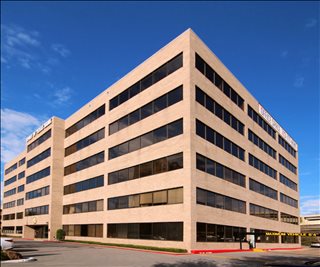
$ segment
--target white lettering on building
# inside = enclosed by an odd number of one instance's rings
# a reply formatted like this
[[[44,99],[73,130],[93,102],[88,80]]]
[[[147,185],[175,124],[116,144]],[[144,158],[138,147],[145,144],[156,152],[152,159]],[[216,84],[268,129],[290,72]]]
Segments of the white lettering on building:
[[[296,143],[287,133],[273,118],[259,103],[259,112],[262,117],[281,135],[296,151],[298,150],[298,146]]]
[[[44,129],[52,123],[52,118],[50,118],[50,119],[40,126],[39,128],[26,138],[26,142],[30,141],[30,140]]]

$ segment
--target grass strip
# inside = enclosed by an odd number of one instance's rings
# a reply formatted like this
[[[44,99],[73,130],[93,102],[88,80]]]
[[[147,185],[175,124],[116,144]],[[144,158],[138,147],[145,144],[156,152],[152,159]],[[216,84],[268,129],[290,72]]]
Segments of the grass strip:
[[[137,245],[129,244],[123,244],[111,243],[107,243],[91,241],[73,240],[63,240],[66,242],[74,242],[88,244],[93,244],[102,245],[119,247],[132,248],[147,250],[157,251],[161,251],[179,253],[187,253],[187,249],[173,248],[156,247],[150,246]]]

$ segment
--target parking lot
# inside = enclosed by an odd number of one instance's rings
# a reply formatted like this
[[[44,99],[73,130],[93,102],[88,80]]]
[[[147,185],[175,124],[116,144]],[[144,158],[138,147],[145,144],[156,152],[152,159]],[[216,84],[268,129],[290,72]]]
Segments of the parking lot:
[[[226,253],[214,254],[190,255],[179,255],[159,254],[155,252],[146,252],[120,248],[111,248],[102,246],[62,242],[63,243],[35,241],[15,240],[15,251],[19,252],[25,257],[34,257],[37,261],[26,263],[18,263],[2,264],[2,266],[42,266],[95,266],[136,267],[188,267],[207,267],[230,266],[258,266],[320,266],[320,256],[319,258],[320,249],[316,248],[306,248],[298,250],[284,251],[260,252],[248,252]],[[319,265],[311,264],[312,261],[319,261]]]

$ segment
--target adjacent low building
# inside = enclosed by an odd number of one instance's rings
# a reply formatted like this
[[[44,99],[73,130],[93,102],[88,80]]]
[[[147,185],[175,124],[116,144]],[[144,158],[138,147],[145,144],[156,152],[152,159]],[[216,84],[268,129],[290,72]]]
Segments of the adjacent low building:
[[[64,228],[68,239],[182,248],[190,250],[204,249],[239,248],[239,240],[249,232],[256,232],[257,247],[300,247],[298,236],[266,236],[264,232],[299,232],[298,148],[296,143],[274,119],[191,30],[187,30],[124,77],[65,120],[53,117],[27,139],[26,150],[5,165],[2,233],[22,235],[27,238],[43,238],[54,239],[57,228]]]

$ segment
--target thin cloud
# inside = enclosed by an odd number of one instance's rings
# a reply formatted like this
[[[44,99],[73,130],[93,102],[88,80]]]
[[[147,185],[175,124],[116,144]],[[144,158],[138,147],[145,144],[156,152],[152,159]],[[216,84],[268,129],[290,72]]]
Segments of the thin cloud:
[[[301,214],[305,215],[312,214],[319,214],[320,212],[320,197],[318,196],[306,196],[306,198],[301,197],[300,210],[301,208]]]
[[[1,162],[8,162],[18,154],[22,152],[25,148],[25,138],[41,125],[42,121],[46,121],[40,117],[36,117],[30,114],[10,109],[1,109]]]
[[[1,27],[1,63],[7,66],[19,66],[29,70],[34,69],[39,70],[45,74],[51,73],[52,67],[60,63],[59,59],[56,58],[58,54],[64,58],[71,54],[69,49],[68,49],[62,44],[55,43],[51,45],[46,45],[41,42],[41,36],[39,32],[32,30],[28,30],[22,27],[15,25],[6,25],[2,24]]]
[[[297,76],[294,81],[293,86],[297,88],[300,88],[304,86],[304,84],[305,78],[302,76]]]
[[[69,56],[70,54],[70,52],[64,45],[60,44],[53,44],[51,47],[53,51],[54,51],[60,55],[60,56],[65,57]]]
[[[54,103],[59,105],[66,104],[70,100],[72,93],[72,89],[69,87],[64,87],[64,88],[56,90],[54,94],[55,99],[54,102]]]
[[[309,18],[305,25],[306,28],[312,28],[316,26],[317,24],[317,19],[313,18],[310,19]]]

